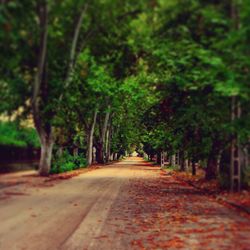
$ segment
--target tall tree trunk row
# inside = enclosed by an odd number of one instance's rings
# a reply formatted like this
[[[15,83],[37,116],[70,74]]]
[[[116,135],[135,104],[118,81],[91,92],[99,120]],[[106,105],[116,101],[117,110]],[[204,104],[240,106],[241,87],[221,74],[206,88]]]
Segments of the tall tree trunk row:
[[[47,96],[41,91],[46,91],[47,87],[43,85],[47,85],[46,68],[45,70],[47,50],[48,30],[48,8],[46,0],[42,0],[37,2],[39,22],[40,35],[39,36],[39,52],[37,66],[37,71],[35,77],[33,88],[32,99],[32,105],[33,117],[34,123],[40,139],[41,145],[41,153],[39,165],[39,171],[40,175],[48,175],[50,170],[52,154],[53,142],[53,137],[52,130],[50,124],[42,120],[40,108],[41,102],[41,98]]]
[[[92,164],[93,156],[93,142],[94,132],[96,124],[97,114],[98,113],[97,108],[94,113],[93,121],[92,122],[88,136],[87,154],[87,164],[90,165]]]

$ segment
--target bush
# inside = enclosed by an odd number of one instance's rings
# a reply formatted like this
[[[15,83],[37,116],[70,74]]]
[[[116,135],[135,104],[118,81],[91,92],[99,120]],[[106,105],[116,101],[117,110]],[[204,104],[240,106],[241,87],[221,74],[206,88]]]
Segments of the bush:
[[[179,171],[179,168],[181,168],[177,165],[167,165],[169,166],[165,166],[165,168],[171,170],[175,171]]]
[[[57,156],[55,155],[52,161],[52,167],[50,173],[52,174],[61,173],[74,170],[81,168],[83,168],[87,166],[87,161],[83,154],[80,154],[76,156],[71,155],[66,149],[61,156]]]
[[[76,156],[73,156],[73,161],[75,165],[75,169],[82,168],[86,167],[87,165],[87,161],[83,154],[80,154]]]
[[[68,171],[72,171],[73,170],[75,166],[73,162],[66,162],[66,163],[61,165],[59,168],[59,173],[67,172]]]
[[[40,144],[38,136],[34,128],[27,128],[21,127],[15,122],[0,122],[0,145],[5,146],[11,146],[23,148],[30,146],[31,147],[39,148]]]

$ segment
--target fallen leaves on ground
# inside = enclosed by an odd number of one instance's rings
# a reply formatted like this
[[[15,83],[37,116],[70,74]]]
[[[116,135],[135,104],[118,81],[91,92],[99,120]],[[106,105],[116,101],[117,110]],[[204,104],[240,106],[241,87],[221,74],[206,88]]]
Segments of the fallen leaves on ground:
[[[158,174],[156,178],[147,179],[139,178],[135,181],[130,181],[126,187],[119,193],[121,194],[113,205],[107,221],[109,221],[107,232],[108,237],[102,240],[110,241],[119,239],[127,244],[127,249],[198,249],[222,249],[243,250],[250,249],[250,219],[246,217],[242,217],[234,210],[224,206],[202,192],[192,187],[186,183],[175,179],[173,176]]]
[[[27,171],[27,173],[23,172],[23,175],[22,173],[18,173],[0,174],[0,189],[10,187],[14,187],[18,185],[25,184],[29,185],[33,187],[52,187],[56,181],[65,180],[93,170],[97,169],[101,167],[102,166],[97,164],[87,168],[83,168],[63,173],[58,174],[54,174],[46,177],[39,176],[38,174],[33,171]]]
[[[213,194],[217,200],[220,200],[228,203],[229,204],[234,205],[240,209],[241,208],[245,210],[243,211],[249,211],[249,215],[250,213],[250,190],[242,190],[241,192],[237,192],[231,193],[230,191],[224,190],[221,189],[218,180],[208,180],[210,181],[205,180],[205,174],[203,170],[199,170],[197,175],[192,177],[191,173],[174,171],[168,171],[167,174],[171,175],[179,180],[182,180],[194,186],[208,194]],[[165,174],[167,173],[162,173]]]

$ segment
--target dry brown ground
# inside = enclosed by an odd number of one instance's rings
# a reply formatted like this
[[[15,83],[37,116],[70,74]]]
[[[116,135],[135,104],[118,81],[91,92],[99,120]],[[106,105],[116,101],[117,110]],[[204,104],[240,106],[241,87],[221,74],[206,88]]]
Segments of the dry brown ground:
[[[42,179],[31,175],[22,178],[16,176],[16,185],[1,187],[0,192],[0,249],[6,250],[19,249],[32,249],[36,250],[47,249],[108,249],[234,249],[250,249],[250,219],[202,194],[198,191],[184,183],[164,174],[159,168],[153,166],[136,157],[101,168],[89,171],[67,180],[54,180],[46,182]],[[18,182],[22,179],[23,183]]]

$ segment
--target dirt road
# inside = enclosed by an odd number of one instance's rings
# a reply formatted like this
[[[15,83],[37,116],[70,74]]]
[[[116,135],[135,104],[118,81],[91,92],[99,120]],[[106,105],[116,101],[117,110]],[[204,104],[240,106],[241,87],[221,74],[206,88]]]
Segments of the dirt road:
[[[153,167],[136,157],[79,175],[71,179],[51,182],[45,185],[34,185],[34,183],[23,183],[0,189],[0,250],[25,249],[32,249],[36,250],[49,249],[53,250],[58,249],[99,249],[197,249],[250,249],[250,219],[240,214],[235,210],[226,207],[207,197],[185,184],[175,180],[170,176],[162,173],[159,168]]]

